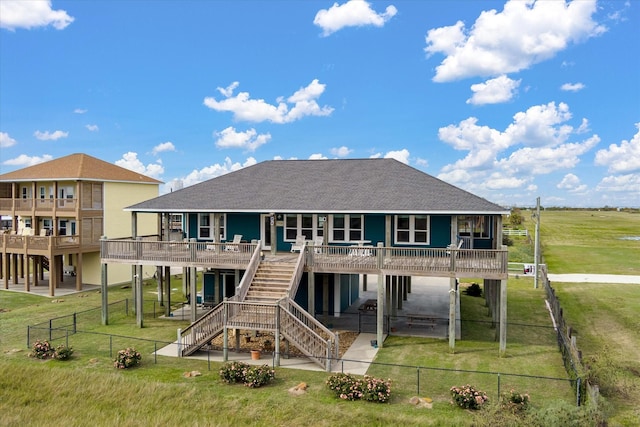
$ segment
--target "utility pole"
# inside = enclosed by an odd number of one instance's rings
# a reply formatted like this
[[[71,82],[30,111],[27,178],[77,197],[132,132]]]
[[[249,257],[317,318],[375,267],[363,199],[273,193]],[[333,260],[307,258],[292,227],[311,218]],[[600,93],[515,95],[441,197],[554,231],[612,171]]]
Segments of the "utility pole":
[[[538,281],[539,275],[538,271],[540,262],[540,203],[540,197],[537,197],[536,202],[536,210],[532,217],[535,222],[535,232],[534,255],[534,274],[535,272],[534,281],[534,288],[537,289],[538,287]]]

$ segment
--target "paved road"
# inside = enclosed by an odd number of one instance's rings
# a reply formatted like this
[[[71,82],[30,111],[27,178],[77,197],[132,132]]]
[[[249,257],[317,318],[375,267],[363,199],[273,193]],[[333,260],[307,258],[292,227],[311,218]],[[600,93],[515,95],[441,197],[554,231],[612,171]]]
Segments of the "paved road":
[[[636,284],[640,285],[640,276],[626,275],[589,274],[578,273],[570,274],[553,274],[549,273],[547,276],[551,282],[560,282],[583,283],[604,283],[627,284]]]

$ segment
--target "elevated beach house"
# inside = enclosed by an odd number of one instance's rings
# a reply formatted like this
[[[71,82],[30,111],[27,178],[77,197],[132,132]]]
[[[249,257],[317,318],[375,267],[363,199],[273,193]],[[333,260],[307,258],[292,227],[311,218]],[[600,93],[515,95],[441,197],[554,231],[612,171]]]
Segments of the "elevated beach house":
[[[454,347],[458,278],[481,278],[499,317],[500,349],[504,351],[506,344],[506,306],[507,250],[502,245],[502,217],[508,210],[393,159],[342,159],[337,160],[281,160],[267,161],[125,208],[132,214],[134,225],[138,215],[152,213],[160,217],[159,224],[167,223],[179,213],[182,217],[183,240],[164,234],[153,236],[135,235],[130,239],[105,239],[102,244],[103,269],[118,264],[164,267],[160,276],[166,289],[170,267],[182,267],[190,289],[192,325],[179,333],[179,351],[184,355],[191,354],[214,337],[233,329],[267,330],[276,333],[276,347],[281,337],[328,368],[336,346],[333,332],[315,318],[317,312],[339,314],[355,300],[368,275],[378,280],[369,287],[377,289],[377,299],[372,300],[369,309],[377,314],[377,342],[383,346],[384,318],[395,311],[399,295],[405,296],[411,285],[411,276],[445,277],[450,283],[449,343]],[[204,295],[196,296],[196,268],[204,271]],[[204,312],[196,315],[197,298],[204,298]]]
[[[0,211],[3,221],[3,229],[0,233],[0,275],[4,289],[18,288],[30,292],[32,286],[41,286],[48,274],[49,295],[53,296],[65,277],[74,277],[76,290],[82,290],[83,284],[101,285],[100,238],[105,234],[114,237],[130,237],[132,233],[131,215],[122,209],[132,204],[158,196],[160,181],[84,154],[73,154],[0,175]],[[110,271],[109,284],[131,282],[131,268],[120,264]],[[156,215],[148,215],[137,222],[138,230],[149,234],[156,233],[157,227]]]

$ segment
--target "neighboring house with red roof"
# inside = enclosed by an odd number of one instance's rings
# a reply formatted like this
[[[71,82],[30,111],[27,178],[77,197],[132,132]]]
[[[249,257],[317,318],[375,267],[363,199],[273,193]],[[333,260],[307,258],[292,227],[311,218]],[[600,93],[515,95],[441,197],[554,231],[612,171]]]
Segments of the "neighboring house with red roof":
[[[26,291],[43,279],[46,270],[49,274],[49,295],[53,296],[64,274],[75,276],[77,290],[81,290],[83,284],[101,285],[100,238],[105,235],[111,238],[131,237],[132,233],[131,215],[122,209],[128,206],[158,196],[160,181],[85,154],[77,153],[0,175],[0,210],[3,220],[0,272],[3,288],[9,289],[9,284],[23,283]],[[137,235],[157,234],[157,223],[155,215],[140,216],[137,225]],[[131,267],[120,266],[109,270],[109,284],[131,282]]]

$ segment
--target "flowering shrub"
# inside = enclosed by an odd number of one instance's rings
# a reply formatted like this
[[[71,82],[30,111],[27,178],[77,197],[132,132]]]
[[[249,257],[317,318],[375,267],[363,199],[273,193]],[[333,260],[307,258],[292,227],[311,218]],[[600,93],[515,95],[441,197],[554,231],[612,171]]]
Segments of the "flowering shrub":
[[[364,400],[382,403],[386,402],[389,400],[391,392],[391,380],[386,380],[379,379],[365,375],[364,380],[362,391]]]
[[[56,347],[54,353],[53,351],[53,356],[56,360],[60,360],[62,361],[67,360],[71,357],[73,353],[73,349],[62,344],[61,344]]]
[[[114,362],[114,367],[121,369],[125,369],[133,367],[139,364],[141,360],[141,354],[133,348],[128,348],[119,351],[116,358]]]
[[[475,389],[472,385],[466,385],[462,387],[451,387],[450,391],[453,400],[452,403],[462,408],[476,410],[483,406],[488,400],[486,393]]]
[[[248,363],[240,362],[230,362],[224,364],[221,368],[219,372],[220,377],[223,381],[227,383],[231,383],[244,382],[246,371],[249,367]]]
[[[357,400],[362,399],[368,401],[384,403],[389,400],[391,392],[391,380],[386,381],[365,375],[363,379],[359,379],[350,374],[338,373],[329,377],[326,382],[329,389],[333,391],[335,395],[341,399],[348,400]]]
[[[253,366],[246,370],[244,381],[244,385],[251,388],[257,388],[267,384],[275,378],[275,371],[271,369],[266,364],[261,366]]]
[[[252,366],[247,364],[247,363],[234,361],[226,363],[220,369],[219,374],[222,380],[227,383],[237,383],[242,382],[246,386],[252,388],[257,388],[267,384],[275,378],[275,371],[271,369],[266,365],[258,366]]]
[[[501,402],[502,406],[514,412],[517,412],[525,410],[529,407],[529,403],[530,399],[528,394],[522,394],[512,389],[508,392],[506,392],[501,395]]]
[[[34,357],[40,359],[46,359],[52,357],[53,351],[49,342],[45,340],[44,341],[36,340],[32,347],[32,351],[28,355],[30,357]]]

